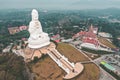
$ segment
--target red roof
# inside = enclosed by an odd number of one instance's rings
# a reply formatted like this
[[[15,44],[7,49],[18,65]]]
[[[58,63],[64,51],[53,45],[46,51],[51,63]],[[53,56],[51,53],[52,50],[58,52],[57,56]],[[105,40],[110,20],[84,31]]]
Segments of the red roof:
[[[58,43],[59,41],[60,43],[60,39],[54,41]]]
[[[90,31],[88,32],[84,31],[80,31],[82,32],[79,32],[72,37],[75,38],[81,36],[89,37],[96,38],[96,34],[95,34]]]
[[[72,37],[75,38],[80,36],[84,36],[86,33],[86,31],[81,31],[79,32]]]
[[[84,37],[86,38],[83,38],[83,42],[90,43],[95,45],[99,45],[99,44],[98,40],[97,40],[93,38],[88,37]]]
[[[23,30],[27,30],[27,26],[21,26],[18,28],[22,31]]]
[[[83,36],[87,37],[96,38],[96,34],[95,34],[91,32],[85,32],[87,33]]]
[[[57,38],[61,35],[57,34],[53,36],[51,37],[53,38]]]
[[[79,35],[85,35],[86,33],[86,31],[81,31],[80,30]]]

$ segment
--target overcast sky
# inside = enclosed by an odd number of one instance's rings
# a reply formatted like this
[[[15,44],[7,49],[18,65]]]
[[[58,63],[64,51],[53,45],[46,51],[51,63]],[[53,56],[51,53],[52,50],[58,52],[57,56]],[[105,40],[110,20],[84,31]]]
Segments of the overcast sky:
[[[0,9],[5,9],[14,8],[18,9],[16,8],[34,8],[49,9],[57,9],[55,10],[64,9],[78,9],[76,10],[83,9],[92,9],[101,8],[99,9],[103,8],[101,9],[106,8],[112,8],[110,7],[120,8],[120,0],[0,0]]]

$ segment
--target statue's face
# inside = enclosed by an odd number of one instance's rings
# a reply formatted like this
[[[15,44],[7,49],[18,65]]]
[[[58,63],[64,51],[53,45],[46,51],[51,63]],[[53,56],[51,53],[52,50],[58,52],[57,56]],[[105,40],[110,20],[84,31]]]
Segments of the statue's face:
[[[34,9],[33,9],[31,14],[32,16],[32,20],[38,20],[38,11]]]

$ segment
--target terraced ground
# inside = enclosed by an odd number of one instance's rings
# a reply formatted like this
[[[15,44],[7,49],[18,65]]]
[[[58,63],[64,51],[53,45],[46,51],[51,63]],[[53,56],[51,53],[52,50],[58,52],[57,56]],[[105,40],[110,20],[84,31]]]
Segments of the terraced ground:
[[[98,40],[101,41],[99,42],[111,48],[116,48],[116,46],[114,45],[105,38],[99,37],[98,36]]]
[[[44,57],[46,58],[41,58],[38,62],[32,65],[32,70],[35,74],[36,72],[36,75],[35,80],[63,80],[63,77],[66,73],[59,67],[57,65],[49,56]],[[88,58],[87,58],[81,53],[77,50],[68,44],[63,43],[59,43],[57,47],[57,50],[62,54],[70,60],[68,61],[74,62],[89,61]],[[92,63],[88,63],[90,64],[83,64],[85,68],[84,67],[84,71],[81,74],[76,77],[70,80],[99,80],[99,75],[100,71],[98,67],[94,64]]]

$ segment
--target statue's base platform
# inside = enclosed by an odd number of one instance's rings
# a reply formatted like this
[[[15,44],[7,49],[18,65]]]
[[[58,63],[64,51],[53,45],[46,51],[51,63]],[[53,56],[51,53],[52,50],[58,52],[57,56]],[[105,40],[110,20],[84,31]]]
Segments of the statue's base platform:
[[[24,53],[25,57],[24,55],[25,62],[29,62],[35,59],[33,58],[36,57],[41,58],[42,54],[47,54],[48,53],[48,49],[46,49],[52,47],[53,43],[49,42],[46,43],[42,45],[40,45],[34,46],[36,45],[30,45],[28,43],[28,45],[24,50],[25,55]]]
[[[62,78],[67,79],[71,79],[77,76],[83,71],[84,67],[80,62],[75,63],[73,67],[73,64],[70,62],[69,62],[67,58],[62,55],[55,49],[56,47],[56,45],[55,44],[51,42],[49,45],[39,48],[31,48],[27,47],[25,53],[25,60],[26,62],[30,62],[30,61],[34,60],[35,57],[41,58],[42,54],[48,54],[52,60],[56,62],[60,68],[61,67],[67,74],[68,75],[66,75]],[[68,72],[67,70],[68,68]]]
[[[44,42],[46,43],[38,44],[33,45],[35,44],[28,44],[28,47],[31,48],[36,49],[44,47],[50,44],[50,42]]]

